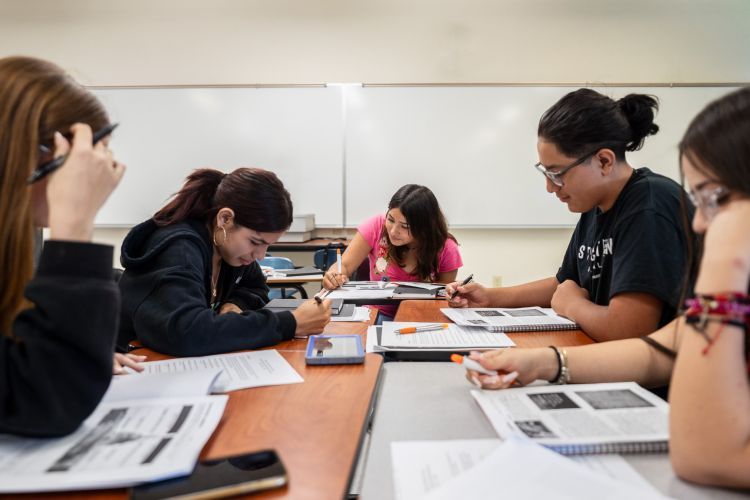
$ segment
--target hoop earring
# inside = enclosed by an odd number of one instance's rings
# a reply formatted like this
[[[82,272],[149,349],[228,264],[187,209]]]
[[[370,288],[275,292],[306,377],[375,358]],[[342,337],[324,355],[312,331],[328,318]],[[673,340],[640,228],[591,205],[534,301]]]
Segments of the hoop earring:
[[[221,244],[217,243],[215,236],[216,232],[216,230],[212,236],[213,243],[217,248],[220,247],[226,242],[227,238],[227,234],[226,230],[224,226],[221,226],[221,231],[222,229],[224,238]]]

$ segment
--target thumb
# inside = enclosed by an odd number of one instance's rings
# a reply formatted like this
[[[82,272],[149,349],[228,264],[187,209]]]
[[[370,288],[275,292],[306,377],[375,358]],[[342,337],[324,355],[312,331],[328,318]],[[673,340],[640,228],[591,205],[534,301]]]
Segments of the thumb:
[[[70,144],[60,132],[56,131],[53,136],[55,148],[54,156],[57,157],[62,156],[68,153],[70,149]]]

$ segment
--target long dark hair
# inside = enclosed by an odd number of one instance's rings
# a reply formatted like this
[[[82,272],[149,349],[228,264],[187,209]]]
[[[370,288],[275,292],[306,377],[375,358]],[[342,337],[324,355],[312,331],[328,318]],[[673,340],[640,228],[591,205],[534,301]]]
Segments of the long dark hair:
[[[0,332],[10,333],[12,322],[19,311],[31,305],[24,297],[23,291],[33,274],[34,223],[31,204],[32,196],[26,181],[39,162],[39,146],[44,145],[54,151],[53,133],[58,130],[65,136],[75,122],[87,123],[94,131],[109,124],[107,113],[96,97],[75,81],[55,64],[35,58],[17,56],[0,59],[0,242],[0,284]]]
[[[570,157],[578,157],[588,153],[595,147],[607,147],[613,150],[618,160],[624,160],[626,151],[635,151],[641,148],[646,137],[657,133],[659,128],[654,122],[655,113],[658,109],[658,100],[653,96],[641,94],[630,94],[616,101],[593,90],[584,88],[569,93],[563,97],[543,114],[538,125],[538,137],[555,144],[562,153]]]
[[[430,189],[424,186],[413,184],[408,184],[401,187],[392,197],[388,205],[388,210],[399,209],[409,225],[411,235],[417,242],[417,265],[414,274],[423,280],[428,280],[438,272],[439,262],[439,256],[448,238],[455,239],[448,231],[446,220],[440,208],[438,201]],[[397,247],[391,244],[385,224],[380,238],[388,243],[388,258],[403,268],[405,254],[407,250],[406,246]]]
[[[750,198],[750,87],[743,87],[710,103],[692,120],[679,144],[679,159],[688,159],[695,168],[711,179],[735,192]],[[689,247],[689,259],[693,273],[697,272],[702,252],[701,244]],[[689,218],[686,207],[688,202],[683,200],[683,219]],[[684,175],[681,167],[680,173],[682,184],[684,188]],[[685,287],[683,297],[690,291]]]
[[[199,169],[192,172],[187,178],[183,186],[170,202],[155,214],[153,218],[157,225],[164,226],[176,223],[189,218],[211,221],[220,209],[226,207],[234,211],[236,224],[261,232],[277,232],[286,230],[291,226],[293,215],[293,208],[290,196],[283,184],[273,172],[257,168],[239,168],[228,174],[212,169]]]

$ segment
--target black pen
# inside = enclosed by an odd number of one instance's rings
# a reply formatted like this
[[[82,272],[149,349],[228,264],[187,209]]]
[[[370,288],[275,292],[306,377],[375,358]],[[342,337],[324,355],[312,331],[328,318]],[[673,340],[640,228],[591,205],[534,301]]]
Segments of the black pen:
[[[470,274],[468,277],[463,280],[459,286],[463,286],[469,283],[473,278],[473,274]],[[449,299],[453,300],[459,292],[458,291],[458,286]]]
[[[42,179],[57,169],[64,164],[68,157],[68,154],[64,154],[42,165],[35,170],[27,180],[27,184],[32,184]],[[95,145],[103,139],[111,134],[115,128],[120,124],[117,123],[113,123],[101,129],[93,134],[92,141],[93,145]]]

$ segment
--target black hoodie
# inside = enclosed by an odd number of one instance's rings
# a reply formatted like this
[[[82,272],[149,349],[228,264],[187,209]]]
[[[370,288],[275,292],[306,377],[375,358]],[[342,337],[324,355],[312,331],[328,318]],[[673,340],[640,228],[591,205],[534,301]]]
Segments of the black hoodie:
[[[131,339],[137,338],[143,345],[159,352],[175,356],[197,356],[264,347],[292,338],[296,329],[296,321],[290,312],[276,314],[261,308],[268,302],[268,288],[259,265],[255,262],[249,266],[233,267],[222,261],[218,285],[217,304],[233,303],[243,310],[242,314],[229,313],[219,315],[210,305],[211,258],[213,253],[211,236],[205,223],[192,219],[161,228],[151,219],[136,226],[129,232],[122,245],[121,263],[125,270],[119,282],[122,299],[122,307],[118,348],[123,349]]]

